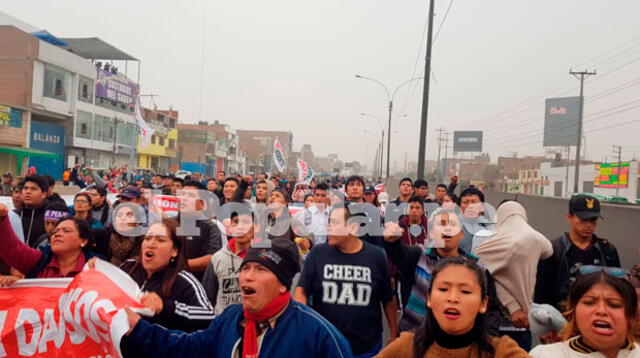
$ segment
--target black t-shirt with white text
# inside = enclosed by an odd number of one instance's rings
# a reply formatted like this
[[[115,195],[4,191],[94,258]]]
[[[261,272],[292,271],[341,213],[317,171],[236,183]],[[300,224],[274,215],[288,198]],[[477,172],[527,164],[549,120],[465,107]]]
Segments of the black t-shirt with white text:
[[[384,252],[380,248],[363,241],[363,247],[359,252],[352,254],[345,254],[337,249],[326,244],[322,244],[313,248],[307,258],[300,279],[299,284],[311,299],[312,308],[319,313],[341,331],[350,343],[354,356],[368,352],[381,340],[382,328],[381,304],[385,305],[392,300],[392,290],[388,274],[387,263]]]

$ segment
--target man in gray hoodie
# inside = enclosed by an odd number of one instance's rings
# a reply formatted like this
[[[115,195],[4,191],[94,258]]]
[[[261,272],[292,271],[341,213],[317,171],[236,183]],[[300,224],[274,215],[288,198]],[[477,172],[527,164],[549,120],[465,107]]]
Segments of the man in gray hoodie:
[[[203,281],[203,285],[209,299],[214,306],[214,311],[217,316],[227,307],[233,304],[242,303],[242,295],[239,283],[239,278],[241,263],[246,253],[251,246],[256,230],[256,226],[253,213],[249,208],[245,211],[231,213],[230,232],[230,238],[227,245],[214,254],[204,273]]]

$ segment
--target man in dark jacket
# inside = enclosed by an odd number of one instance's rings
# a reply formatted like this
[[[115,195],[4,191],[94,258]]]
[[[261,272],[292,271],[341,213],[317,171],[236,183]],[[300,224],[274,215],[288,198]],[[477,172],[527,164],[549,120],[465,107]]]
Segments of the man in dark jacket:
[[[107,224],[112,222],[111,217],[111,209],[109,204],[107,200],[107,190],[103,185],[98,187],[94,187],[90,189],[89,194],[91,198],[91,214],[92,218],[101,222],[103,226]]]
[[[567,298],[571,286],[580,270],[580,266],[591,265],[609,267],[620,267],[620,260],[615,246],[607,240],[595,235],[598,219],[602,218],[598,199],[585,195],[576,195],[569,201],[569,212],[566,216],[572,230],[552,240],[553,254],[550,258],[540,261],[538,265],[534,302],[542,304],[549,304],[560,309],[560,303]]]
[[[21,217],[25,241],[29,246],[34,247],[40,236],[45,234],[44,217],[46,205],[50,204],[46,198],[48,191],[48,185],[47,181],[44,177],[37,175],[32,175],[25,178],[23,187],[21,193],[21,198],[23,202],[23,207],[17,212]]]
[[[414,188],[413,181],[407,177],[400,180],[399,187],[398,186],[399,195],[396,199],[391,201],[387,206],[385,210],[385,222],[398,222],[401,216],[406,215],[408,207],[408,202],[414,192]]]
[[[141,320],[140,316],[127,309],[129,324],[132,329],[123,339],[121,344],[122,348],[138,357],[259,357],[352,358],[352,353],[348,343],[340,332],[312,309],[291,300],[289,292],[293,277],[300,270],[298,249],[296,244],[290,241],[279,239],[270,240],[271,248],[250,248],[243,260],[240,271],[239,282],[242,292],[243,303],[230,306],[220,315],[213,320],[208,329],[188,334],[178,331],[170,331],[160,326]]]
[[[8,172],[2,175],[2,182],[0,188],[0,195],[5,196],[11,196],[13,191],[13,188],[12,183],[13,179],[12,174]]]
[[[47,193],[47,197],[46,199],[50,202],[48,203],[58,202],[62,204],[67,205],[65,201],[59,194],[55,192],[55,180],[52,176],[48,175],[44,175],[43,177],[47,180],[47,183],[49,187]]]
[[[211,221],[212,214],[211,203],[207,203],[199,191],[206,191],[206,187],[201,183],[197,181],[186,181],[180,195],[180,220],[181,226],[187,233],[185,236],[187,240],[187,255],[190,271],[201,281],[205,270],[211,259],[212,255],[222,248],[221,232],[215,223]],[[203,214],[203,210],[206,210],[205,220],[195,217]],[[188,228],[195,221],[196,228]]]

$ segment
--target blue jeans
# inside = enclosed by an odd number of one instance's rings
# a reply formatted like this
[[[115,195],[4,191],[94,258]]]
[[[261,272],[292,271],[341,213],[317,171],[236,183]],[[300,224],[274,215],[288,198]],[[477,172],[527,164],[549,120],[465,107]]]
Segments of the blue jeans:
[[[382,343],[380,340],[370,351],[359,355],[354,355],[353,358],[371,358],[378,354],[382,348]]]

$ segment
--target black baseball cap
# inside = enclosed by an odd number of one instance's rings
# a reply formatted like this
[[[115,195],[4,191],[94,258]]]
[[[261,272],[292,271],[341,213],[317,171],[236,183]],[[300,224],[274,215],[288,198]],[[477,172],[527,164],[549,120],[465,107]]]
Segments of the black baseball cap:
[[[124,197],[130,199],[136,199],[141,197],[141,193],[140,189],[135,186],[130,185],[126,187],[125,187],[121,193],[116,196],[119,197]]]
[[[603,218],[600,212],[600,203],[598,199],[592,196],[580,194],[572,197],[569,203],[569,213],[577,216],[582,220],[586,220],[594,218]]]

